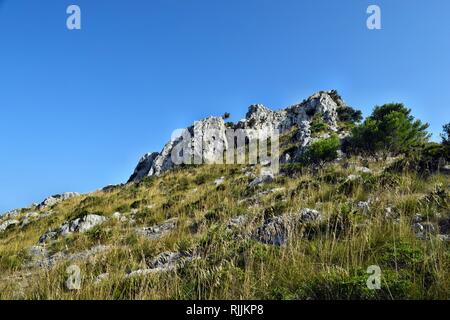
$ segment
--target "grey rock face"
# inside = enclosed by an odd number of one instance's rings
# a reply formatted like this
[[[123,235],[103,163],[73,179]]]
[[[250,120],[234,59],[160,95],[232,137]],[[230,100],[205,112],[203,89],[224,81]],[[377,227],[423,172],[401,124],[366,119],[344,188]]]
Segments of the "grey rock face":
[[[225,180],[225,177],[221,177],[221,178],[215,180],[214,183],[216,187],[217,187],[223,184]]]
[[[306,222],[317,221],[321,219],[322,217],[321,213],[318,211],[313,209],[305,208],[306,209],[302,209],[299,214],[300,220],[302,222]]]
[[[398,214],[394,208],[390,207],[386,207],[385,210],[385,218],[390,219],[394,219],[398,217]]]
[[[50,240],[57,238],[58,234],[58,232],[56,231],[49,230],[39,238],[39,243],[44,243]]]
[[[6,212],[6,213],[0,215],[0,220],[14,220],[18,218],[20,214],[20,211],[17,209]]]
[[[18,225],[20,222],[17,220],[7,220],[1,224],[0,225],[0,233],[1,233],[5,231],[9,228],[13,226]]]
[[[427,222],[422,222],[420,223],[415,223],[414,226],[414,230],[416,234],[416,237],[420,239],[425,240],[430,238],[430,236],[435,235],[437,232],[436,228],[433,223]]]
[[[119,222],[124,223],[129,222],[127,223],[133,224],[135,222],[133,218],[129,218],[121,213],[119,212],[115,212],[114,214],[113,212],[112,218]]]
[[[59,262],[64,261],[78,261],[87,260],[92,258],[101,253],[108,251],[111,248],[108,246],[98,245],[86,250],[72,254],[68,254],[64,252],[58,252],[52,255],[50,255],[46,248],[40,245],[31,247],[28,251],[31,260],[27,267],[50,268],[54,266]]]
[[[135,170],[134,174],[130,177],[129,182],[138,182],[147,176],[159,175],[162,173],[175,167],[176,165],[173,160],[172,155],[182,156],[183,149],[189,149],[192,157],[193,163],[199,164],[204,163],[214,163],[220,154],[220,150],[225,150],[227,145],[226,130],[225,124],[223,118],[219,117],[208,117],[208,118],[195,122],[191,127],[187,128],[185,132],[190,134],[191,140],[187,141],[181,136],[173,139],[166,144],[160,153],[156,153],[148,154],[141,159]]]
[[[28,253],[31,257],[36,258],[43,258],[48,256],[48,252],[46,248],[42,246],[33,246],[29,248]]]
[[[176,252],[163,252],[155,257],[149,264],[150,268],[171,269],[175,268],[178,261],[179,262],[182,258],[186,258],[190,256],[187,255],[182,253]]]
[[[42,202],[38,205],[38,209],[41,209],[55,205],[71,198],[79,196],[81,194],[74,192],[67,192],[65,193],[51,196],[47,198]]]
[[[249,185],[249,188],[253,188],[255,187],[263,184],[272,182],[274,178],[274,175],[270,172],[263,172],[260,176],[256,177]]]
[[[366,212],[370,211],[370,201],[360,201],[357,203],[357,207],[363,211]]]
[[[321,218],[321,213],[316,210],[310,209],[303,209],[297,214],[287,214],[266,220],[263,225],[254,231],[252,235],[254,239],[266,244],[270,244],[280,246],[285,244],[298,226],[304,223],[319,221]]]
[[[135,231],[140,235],[150,238],[150,239],[154,240],[158,239],[172,231],[172,230],[176,228],[178,219],[176,218],[172,218],[158,225],[153,226],[144,228],[140,228]]]
[[[247,222],[248,218],[246,215],[241,215],[234,218],[230,219],[227,225],[227,229],[230,230],[242,228]]]
[[[277,128],[281,134],[295,126],[300,129],[296,137],[299,143],[300,147],[297,153],[301,152],[312,141],[311,136],[310,123],[315,114],[320,113],[332,132],[337,130],[337,110],[346,105],[334,91],[322,91],[314,94],[303,102],[278,111],[274,111],[260,104],[250,106],[245,118],[233,126],[237,129],[247,129],[256,130],[261,134],[267,134]],[[191,141],[186,142],[181,136],[168,142],[160,153],[146,154],[139,162],[128,182],[138,182],[147,176],[158,175],[177,166],[172,160],[172,155],[177,154],[181,146],[187,143],[192,151],[192,156],[195,164],[212,163],[221,155],[221,151],[227,148],[226,127],[224,121],[221,117],[209,117],[195,123],[185,130],[191,135]],[[282,157],[283,162],[288,162],[292,160],[292,156]]]
[[[245,119],[240,121],[236,127],[243,128],[263,130],[269,130],[273,128],[278,129],[282,133],[297,125],[302,131],[309,131],[309,125],[313,116],[317,113],[322,114],[325,122],[329,125],[332,130],[336,130],[337,126],[337,110],[341,104],[345,104],[342,101],[338,102],[335,100],[331,92],[325,92],[321,91],[314,94],[303,102],[279,111],[273,111],[259,104],[259,105],[251,105]],[[305,138],[310,136],[310,133],[306,132],[300,134],[298,138],[307,142]]]
[[[450,219],[442,219],[436,224],[432,222],[428,221],[420,214],[416,214],[412,221],[413,223],[412,227],[414,231],[417,238],[421,240],[429,240],[435,237],[439,240],[444,241],[450,241]],[[440,216],[437,213],[436,216]]]
[[[269,219],[265,221],[264,225],[258,228],[253,234],[253,238],[263,243],[281,246],[281,245],[285,244],[297,223],[294,217],[285,215],[283,216],[279,216]]]
[[[173,252],[163,252],[155,257],[149,264],[149,267],[145,269],[141,269],[133,271],[127,274],[126,277],[127,278],[139,276],[143,276],[156,273],[172,271],[179,267],[182,267],[187,261],[191,261],[194,257],[192,255],[187,253]]]
[[[144,276],[160,272],[160,270],[158,269],[153,269],[147,268],[145,269],[140,269],[133,271],[132,271],[125,275],[125,278],[131,278],[135,277]]]
[[[70,230],[74,230],[71,232],[78,232],[82,233],[86,232],[90,230],[96,226],[106,221],[106,218],[102,216],[91,214],[90,214],[81,218],[74,220],[70,226]]]
[[[49,240],[57,238],[59,236],[66,236],[78,232],[83,233],[88,231],[107,220],[106,217],[101,216],[92,214],[90,214],[80,218],[76,219],[65,223],[56,229],[47,231],[47,232],[39,238],[39,243],[43,243]]]
[[[362,173],[369,174],[373,172],[369,169],[370,168],[365,167],[356,166],[355,169],[355,171]]]
[[[148,153],[143,156],[139,161],[137,166],[134,172],[130,178],[129,178],[128,182],[138,182],[140,181],[147,176],[151,169],[154,161],[159,155],[159,153],[155,152],[153,153]]]

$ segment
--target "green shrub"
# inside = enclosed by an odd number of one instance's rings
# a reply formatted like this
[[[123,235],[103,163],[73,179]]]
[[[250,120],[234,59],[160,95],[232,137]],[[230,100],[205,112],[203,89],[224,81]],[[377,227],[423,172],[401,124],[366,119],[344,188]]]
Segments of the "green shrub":
[[[95,226],[95,227],[87,232],[86,235],[92,242],[103,242],[109,238],[110,238],[111,234],[111,231],[105,229],[100,226]]]
[[[391,165],[388,169],[388,171],[394,172],[415,171],[419,173],[428,175],[437,171],[444,165],[447,157],[447,153],[445,149],[445,146],[437,143],[427,143],[421,147],[411,151],[403,158],[397,161]]]
[[[443,133],[441,134],[442,140],[442,144],[448,146],[450,145],[450,123],[448,123],[443,126]]]
[[[428,140],[429,136],[427,132],[428,124],[424,124],[419,120],[415,119],[411,114],[411,110],[406,108],[403,104],[394,103],[396,104],[388,104],[381,106],[376,106],[371,116],[366,119],[361,125],[354,128],[352,136],[350,140],[350,151],[363,154],[374,156],[382,155],[384,157],[390,155],[407,154],[411,149],[419,146]]]
[[[441,135],[442,139],[442,143],[444,150],[445,159],[446,161],[450,161],[450,123],[449,123],[443,126],[443,132]]]
[[[147,206],[151,204],[151,201],[147,199],[143,199],[141,200],[137,200],[133,202],[130,206],[131,209],[138,209],[142,207]]]
[[[382,270],[381,281],[381,290],[372,290],[368,288],[367,283],[368,275],[365,270],[360,269],[352,274],[348,274],[340,272],[324,272],[307,281],[302,291],[304,296],[297,297],[301,299],[328,300],[343,300],[368,299],[372,300],[383,299],[404,299],[413,296],[414,292],[412,289],[413,285],[410,279],[405,278],[390,270]]]
[[[129,204],[124,204],[119,206],[113,211],[124,213],[130,212],[131,210],[131,208]]]
[[[288,204],[287,206],[286,202],[275,202],[275,203],[264,209],[264,216],[267,220],[267,218],[271,218],[275,216],[279,216],[285,214],[288,208]]]
[[[209,180],[213,178],[212,177],[210,174],[200,174],[195,177],[194,182],[197,185],[201,185],[205,183]]]
[[[401,242],[393,243],[389,242],[383,247],[382,251],[380,261],[382,267],[400,268],[414,269],[423,264],[424,259],[424,255],[423,251],[419,248],[409,243],[405,242]]]
[[[305,170],[305,166],[301,163],[290,163],[288,164],[283,164],[280,169],[282,173],[283,173],[289,176],[294,176],[303,174]]]
[[[316,113],[313,117],[311,121],[310,128],[312,134],[315,135],[325,132],[328,128],[329,127],[327,123],[324,122],[323,115],[320,113]]]
[[[300,162],[310,165],[314,165],[323,166],[327,162],[333,161],[337,158],[339,149],[341,144],[339,139],[337,135],[333,135],[329,138],[323,139],[313,143],[304,151],[300,158]]]

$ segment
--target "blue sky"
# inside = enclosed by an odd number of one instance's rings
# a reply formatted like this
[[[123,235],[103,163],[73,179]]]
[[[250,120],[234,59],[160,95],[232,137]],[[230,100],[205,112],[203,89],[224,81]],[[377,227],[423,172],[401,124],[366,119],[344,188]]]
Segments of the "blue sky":
[[[413,109],[414,115],[429,123],[436,140],[444,122],[450,121],[450,18],[450,2],[446,0],[402,0],[390,1],[339,0],[129,0],[125,1],[87,0],[0,0],[0,212],[39,201],[45,196],[66,191],[88,192],[107,185],[126,181],[140,156],[149,151],[159,151],[174,129],[184,127],[202,117],[230,112],[234,121],[242,118],[250,104],[261,103],[273,108],[281,108],[299,101],[318,90],[336,88],[348,103],[368,114],[374,105],[395,101],[403,102]],[[366,10],[369,4],[378,4],[382,11],[382,30],[372,32],[366,28]],[[82,31],[69,31],[66,27],[66,8],[71,4],[80,5],[82,12]]]

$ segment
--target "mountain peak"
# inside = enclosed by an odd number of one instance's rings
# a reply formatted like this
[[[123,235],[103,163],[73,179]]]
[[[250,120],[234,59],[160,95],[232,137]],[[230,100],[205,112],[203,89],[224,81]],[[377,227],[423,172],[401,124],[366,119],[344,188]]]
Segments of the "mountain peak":
[[[262,104],[254,104],[249,107],[245,118],[237,123],[233,124],[233,129],[248,129],[257,130],[261,132],[269,132],[274,129],[277,129],[281,135],[295,126],[299,128],[300,132],[296,135],[299,145],[303,148],[308,145],[311,141],[310,125],[315,115],[320,114],[324,121],[329,127],[331,131],[337,131],[338,121],[337,109],[346,105],[345,104],[335,89],[330,91],[318,91],[306,99],[301,103],[276,111],[270,109]],[[227,142],[225,131],[231,128],[224,123],[223,118],[211,116],[195,122],[191,127],[186,129],[193,134],[192,141],[192,145],[201,146],[202,155],[194,155],[199,157],[207,155],[211,157],[215,149],[214,146],[221,143],[226,146]],[[182,140],[173,140],[168,142],[160,153],[149,153],[141,158],[132,176],[130,177],[129,182],[138,182],[147,176],[158,175],[176,166],[171,159],[172,151]],[[206,136],[206,132],[216,132],[215,137],[210,137]]]

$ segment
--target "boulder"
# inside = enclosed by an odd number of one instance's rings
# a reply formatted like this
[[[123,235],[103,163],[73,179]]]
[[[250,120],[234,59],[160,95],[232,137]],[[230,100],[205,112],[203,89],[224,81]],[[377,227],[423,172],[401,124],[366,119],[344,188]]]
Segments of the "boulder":
[[[71,226],[71,230],[75,230],[72,232],[78,232],[83,233],[88,231],[107,220],[106,219],[106,218],[102,216],[93,214],[89,214],[79,219],[74,220]]]
[[[360,201],[357,203],[357,207],[363,211],[365,212],[370,211],[370,202],[368,201]]]
[[[129,182],[138,182],[147,176],[159,175],[177,166],[176,161],[172,158],[176,157],[193,156],[195,164],[210,163],[215,163],[219,160],[223,161],[223,152],[227,147],[226,127],[222,117],[209,117],[202,120],[194,122],[194,124],[188,128],[183,130],[183,134],[177,137],[173,137],[164,147],[160,153],[154,153],[148,154],[141,158],[132,176],[130,177]],[[184,154],[185,150],[189,150],[188,154]]]
[[[178,220],[177,218],[173,218],[168,220],[167,220],[160,224],[149,227],[139,228],[136,231],[138,234],[149,238],[153,240],[156,240],[169,233],[174,229],[176,228]]]
[[[86,232],[99,225],[107,220],[107,218],[99,215],[90,214],[80,218],[67,222],[63,224],[58,228],[49,230],[43,235],[39,238],[39,243],[43,243],[49,240],[57,238],[59,236],[66,236],[77,232],[82,233]]]
[[[156,273],[166,272],[174,270],[178,267],[182,267],[186,262],[192,260],[193,256],[187,253],[173,252],[163,252],[152,259],[149,264],[148,268],[135,270],[129,273],[125,276],[127,278],[139,276],[143,276]]]
[[[216,187],[217,187],[223,184],[225,180],[225,177],[221,177],[221,178],[215,180],[214,183]]]
[[[318,211],[313,209],[305,208],[306,209],[302,209],[299,214],[300,220],[301,222],[305,222],[318,221],[322,219],[322,214]]]
[[[423,222],[419,223],[415,223],[413,226],[416,236],[418,239],[425,240],[430,239],[431,236],[437,234],[437,230],[434,224],[429,222]]]
[[[115,212],[114,214],[113,212],[112,218],[120,222],[126,222],[130,220],[126,217],[126,216],[119,212]]]
[[[0,217],[2,217],[8,219],[13,219],[17,218],[20,214],[20,211],[16,209],[14,210],[12,210],[7,212],[2,215],[0,215]]]
[[[178,262],[180,262],[183,258],[187,259],[191,258],[191,256],[187,254],[178,252],[163,252],[152,259],[152,260],[149,264],[150,268],[155,269],[155,268],[162,269],[171,270],[175,268]]]
[[[99,245],[93,246],[92,248],[82,251],[71,254],[68,254],[64,252],[58,252],[52,255],[50,255],[46,248],[41,245],[31,247],[28,252],[31,260],[27,267],[31,267],[50,268],[54,266],[59,262],[64,261],[82,261],[90,259],[96,256],[101,253],[108,251],[110,248],[109,246]]]
[[[361,173],[368,174],[372,173],[372,170],[366,167],[358,166],[356,166],[355,169],[355,171]]]
[[[256,229],[252,234],[252,238],[263,243],[280,246],[285,244],[291,236],[300,225],[321,220],[322,216],[321,213],[313,209],[303,209],[297,214],[287,214],[267,219],[262,226]]]
[[[80,194],[75,192],[66,192],[66,193],[54,195],[49,197],[45,199],[38,205],[38,209],[40,210],[44,208],[53,206],[71,198],[75,197],[80,196]]]
[[[14,226],[18,225],[20,222],[18,220],[14,220],[12,218],[11,220],[7,220],[0,224],[0,233],[1,233],[5,231],[11,227]]]
[[[273,173],[269,172],[263,172],[260,176],[256,177],[249,185],[249,188],[253,188],[263,184],[269,183],[273,181],[274,177]]]
[[[241,215],[230,219],[227,225],[227,229],[229,229],[229,230],[242,228],[247,222],[248,221],[248,217],[245,215]]]

